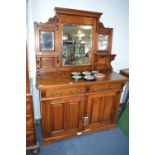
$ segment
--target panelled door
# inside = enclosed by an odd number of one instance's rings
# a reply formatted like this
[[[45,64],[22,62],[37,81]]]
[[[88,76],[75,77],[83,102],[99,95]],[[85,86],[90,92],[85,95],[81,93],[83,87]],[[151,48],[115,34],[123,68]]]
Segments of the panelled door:
[[[119,94],[114,92],[109,92],[111,93],[103,93],[93,94],[88,97],[87,113],[87,117],[88,121],[86,127],[85,125],[85,129],[96,128],[98,128],[108,124],[111,124],[115,122],[115,119],[117,114],[117,110]]]
[[[63,98],[47,100],[48,101],[42,101],[42,128],[44,135],[43,134],[44,138],[51,136],[54,137],[60,136],[59,137],[67,136],[69,134],[77,133],[77,132],[82,130],[83,122],[82,118],[84,114],[84,108],[85,102],[84,104],[85,98],[80,96],[80,97]]]

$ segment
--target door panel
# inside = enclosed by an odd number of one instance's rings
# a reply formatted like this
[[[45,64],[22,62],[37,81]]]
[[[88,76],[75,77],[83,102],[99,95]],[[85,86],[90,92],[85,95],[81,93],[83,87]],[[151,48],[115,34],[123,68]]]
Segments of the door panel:
[[[91,118],[90,116],[91,120],[92,123],[100,121],[99,120],[99,116],[100,112],[99,114],[101,103],[101,98],[93,98],[92,101],[92,105],[91,114]]]
[[[50,116],[52,123],[51,124],[52,126],[51,127],[52,131],[57,131],[65,129],[64,128],[64,121],[63,123],[64,115],[64,104],[63,103],[59,103],[57,104],[53,104],[50,106],[51,114],[51,118]]]
[[[81,103],[75,102],[71,103],[68,103],[68,117],[69,115],[68,120],[69,126],[68,127],[69,129],[74,128],[78,128],[78,123],[79,117],[78,119],[79,113],[79,104]]]
[[[70,132],[75,132],[75,133],[82,129],[82,117],[84,114],[84,104],[85,98],[83,97],[72,97],[74,98],[69,98],[53,99],[46,101],[45,100],[42,104],[43,109],[46,109],[46,114],[44,110],[44,112],[42,115],[42,123],[44,124],[43,131],[44,138],[51,136],[62,136],[69,133]]]
[[[104,96],[104,101],[103,102],[104,106],[102,115],[101,120],[103,121],[107,121],[111,119],[111,115],[112,107],[114,103],[114,97],[112,96],[106,96],[105,98]]]
[[[112,117],[113,115],[112,110],[116,103],[115,100],[115,93],[103,93],[105,94],[99,93],[101,94],[96,94],[89,96],[88,101],[87,111],[88,117],[88,126],[87,124],[86,128],[97,128],[103,125],[104,124],[111,123],[112,121]]]

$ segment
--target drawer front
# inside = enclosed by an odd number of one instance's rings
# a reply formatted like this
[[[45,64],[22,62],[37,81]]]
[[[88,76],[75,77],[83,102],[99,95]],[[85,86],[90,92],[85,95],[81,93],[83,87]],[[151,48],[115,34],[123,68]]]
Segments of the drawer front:
[[[111,90],[117,90],[121,88],[121,84],[119,83],[109,83],[107,84],[99,85],[91,86],[90,89],[90,93],[98,93]]]
[[[54,89],[46,90],[45,92],[45,96],[48,97],[55,97],[53,98],[67,96],[77,95],[84,94],[86,90],[85,87],[81,87],[79,88],[68,88],[58,89]]]
[[[116,90],[121,89],[121,84],[119,83],[110,83],[109,85],[109,89],[113,89]]]

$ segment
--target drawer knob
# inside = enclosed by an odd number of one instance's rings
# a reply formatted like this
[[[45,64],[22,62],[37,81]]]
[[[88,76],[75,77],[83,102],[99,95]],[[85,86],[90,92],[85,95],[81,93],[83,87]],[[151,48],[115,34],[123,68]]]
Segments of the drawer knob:
[[[88,116],[84,116],[83,119],[83,126],[86,126],[88,123]]]
[[[77,95],[75,94],[80,94],[80,90],[73,90],[71,91],[73,95],[74,94]]]
[[[51,96],[58,97],[59,97],[63,94],[60,92],[55,92],[51,94],[53,95]]]

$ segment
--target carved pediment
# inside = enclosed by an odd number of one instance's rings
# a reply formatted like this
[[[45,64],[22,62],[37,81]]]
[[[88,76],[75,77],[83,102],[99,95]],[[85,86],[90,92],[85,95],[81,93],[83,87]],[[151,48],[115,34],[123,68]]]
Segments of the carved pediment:
[[[112,48],[112,38],[113,28],[106,28],[100,20],[101,12],[88,11],[63,8],[55,7],[55,16],[51,17],[45,22],[35,22],[35,37],[36,57],[37,71],[42,72],[51,72],[55,71],[59,72],[66,71],[72,71],[91,70],[95,68],[95,67],[100,69],[107,70],[112,70],[111,62],[115,56],[110,55]],[[49,44],[53,48],[42,48],[42,46],[48,47]],[[42,35],[47,34],[49,35]]]
[[[98,28],[105,28],[104,24],[101,22],[98,23]]]

